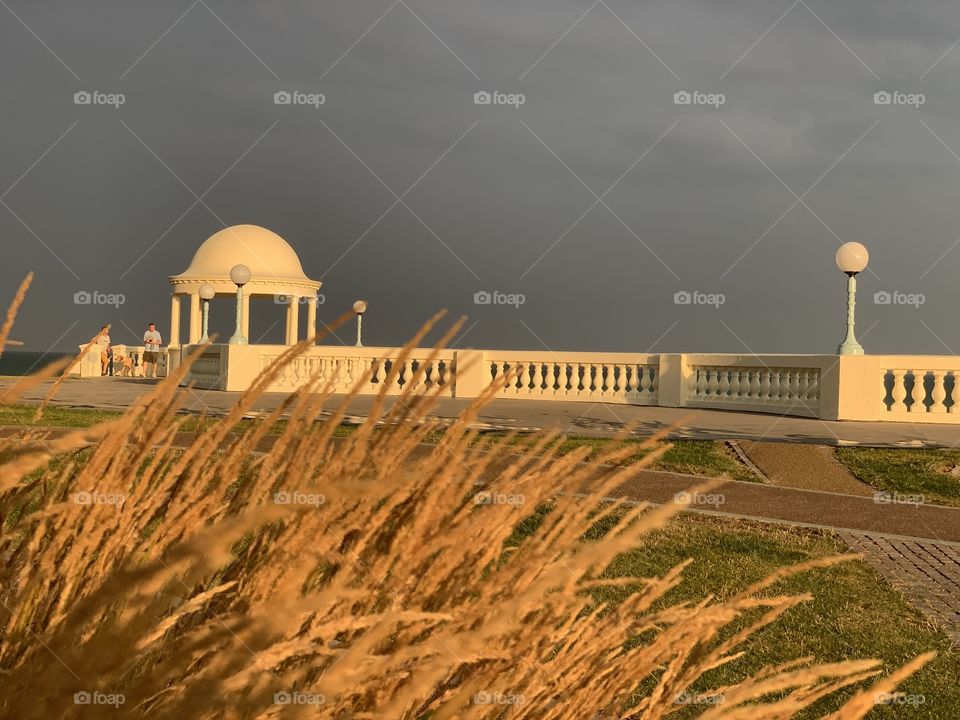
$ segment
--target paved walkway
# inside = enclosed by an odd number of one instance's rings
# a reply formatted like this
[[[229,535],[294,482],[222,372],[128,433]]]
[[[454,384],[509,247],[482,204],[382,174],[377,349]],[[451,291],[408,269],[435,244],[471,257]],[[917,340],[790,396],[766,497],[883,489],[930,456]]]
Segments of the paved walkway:
[[[738,444],[749,460],[757,466],[770,483],[779,486],[873,497],[877,490],[857,480],[836,458],[831,447],[794,443],[744,441]]]
[[[881,573],[889,583],[899,590],[931,620],[943,628],[956,644],[960,645],[960,545],[923,541],[912,541],[873,535],[864,535],[846,532],[842,532],[838,535],[855,551],[863,553],[868,563]]]
[[[675,438],[719,440],[756,440],[827,445],[858,444],[895,447],[954,446],[960,438],[960,430],[955,426],[930,424],[835,422],[752,413],[633,406],[612,404],[509,399],[491,401],[480,413],[475,426],[486,429],[526,430],[557,429],[572,434],[588,436],[611,436],[630,426],[639,437],[672,427],[678,428],[670,435]],[[67,379],[62,385],[54,404],[122,410],[151,387],[154,381],[122,378]],[[235,402],[239,394],[215,391],[190,390],[184,392],[183,411],[223,413]],[[442,421],[453,421],[469,403],[468,399],[439,399],[432,416]],[[348,413],[356,420],[363,419],[370,408],[374,398],[365,395],[351,400]],[[265,411],[276,407],[286,395],[271,392],[260,397],[255,408]],[[28,394],[27,400],[40,401],[49,389],[49,383]],[[0,379],[0,389],[13,381]]]

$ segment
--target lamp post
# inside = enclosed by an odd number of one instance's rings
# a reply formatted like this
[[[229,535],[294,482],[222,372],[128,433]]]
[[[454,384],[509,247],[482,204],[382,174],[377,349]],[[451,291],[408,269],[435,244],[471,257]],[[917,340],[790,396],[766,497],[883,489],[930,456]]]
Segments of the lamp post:
[[[362,317],[367,309],[367,303],[362,300],[358,300],[353,305],[353,309],[357,316],[357,337],[355,347],[362,347],[361,335],[362,333]]]
[[[233,267],[230,272],[230,278],[237,286],[236,328],[234,335],[229,339],[229,344],[235,344],[244,345],[248,343],[248,339],[244,336],[242,328],[243,314],[243,287],[250,279],[251,273],[248,267],[239,263]]]
[[[869,254],[867,250],[860,242],[848,242],[841,246],[836,255],[836,261],[838,268],[848,276],[847,293],[847,330],[845,339],[838,349],[838,355],[864,355],[864,349],[857,341],[855,335],[856,275],[865,269],[869,260]]]
[[[215,289],[212,285],[204,283],[198,290],[202,303],[202,336],[199,342],[204,345],[209,342],[208,330],[209,318],[209,306],[210,302],[216,295]]]

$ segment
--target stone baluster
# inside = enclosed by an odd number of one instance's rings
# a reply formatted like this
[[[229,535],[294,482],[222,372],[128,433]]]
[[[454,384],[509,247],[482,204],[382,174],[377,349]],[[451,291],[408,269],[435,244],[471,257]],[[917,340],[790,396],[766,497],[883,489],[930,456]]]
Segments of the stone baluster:
[[[890,412],[904,412],[910,410],[910,407],[906,405],[907,392],[906,387],[906,379],[909,371],[902,371],[892,370],[893,379],[893,383],[891,391],[892,404],[890,408]]]
[[[638,391],[641,397],[644,398],[648,397],[652,388],[653,379],[648,374],[647,369],[643,366],[637,365],[635,368],[636,377],[634,382],[636,391]]]
[[[779,402],[781,398],[781,375],[779,370],[768,370],[770,378],[769,399],[772,402]]]
[[[906,379],[906,374],[909,373],[913,384],[910,393],[911,400],[910,411],[912,412],[923,413],[927,412],[926,400],[925,371],[908,370],[910,371],[905,371],[904,380]]]
[[[935,371],[932,373],[933,379],[931,394],[932,403],[930,407],[930,412],[938,414],[946,413],[947,409],[945,402],[946,398],[945,377],[945,373],[941,371]]]
[[[800,402],[806,404],[808,398],[811,376],[811,372],[805,369],[799,373],[798,384],[798,398]]]
[[[706,368],[698,368],[696,371],[695,396],[696,399],[703,399],[705,395],[707,387],[706,376]]]
[[[750,368],[750,378],[748,394],[751,401],[755,402],[759,400],[761,390],[760,373],[758,368]]]
[[[730,375],[730,368],[720,368],[719,370],[720,376],[717,391],[720,399],[724,401],[727,400],[731,392]]]
[[[715,398],[718,392],[719,383],[718,370],[717,368],[713,367],[711,368],[707,368],[707,381],[706,394],[708,398]]]

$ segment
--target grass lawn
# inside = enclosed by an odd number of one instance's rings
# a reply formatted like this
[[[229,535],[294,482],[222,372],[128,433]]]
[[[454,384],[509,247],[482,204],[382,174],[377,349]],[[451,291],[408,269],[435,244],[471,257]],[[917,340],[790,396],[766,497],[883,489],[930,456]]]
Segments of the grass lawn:
[[[653,469],[713,477],[727,475],[735,480],[758,481],[758,477],[744,465],[724,443],[712,441],[679,440],[672,443],[672,447],[653,465]],[[0,426],[41,427],[86,427],[120,416],[118,412],[93,409],[48,406],[39,422],[34,419],[37,406],[25,405],[0,406]],[[624,464],[637,463],[649,451],[640,449],[641,440],[617,441],[605,438],[567,437],[561,440],[557,452],[561,456],[581,447],[592,448],[590,459],[594,459],[611,450],[633,445],[638,448],[637,453],[626,460]],[[184,432],[202,432],[218,419],[192,416],[187,418],[182,428]],[[340,425],[335,436],[347,436],[356,429],[356,425]],[[519,448],[532,441],[530,435],[517,436],[514,445]],[[479,445],[503,434],[499,433],[483,433]],[[285,421],[280,421],[271,430],[271,434],[279,434],[285,426]],[[257,420],[248,419],[241,421],[239,428]]]
[[[960,507],[960,475],[952,475],[951,470],[960,466],[960,451],[936,449],[889,449],[848,447],[837,449],[837,456],[857,478],[881,491],[908,496],[920,495],[927,502]]]
[[[918,718],[943,719],[960,717],[960,651],[951,648],[950,639],[931,624],[864,562],[857,561],[807,572],[776,584],[767,592],[783,594],[810,592],[816,599],[791,610],[747,641],[743,658],[711,672],[701,690],[734,682],[763,667],[810,655],[822,662],[872,658],[883,660],[884,671],[892,671],[925,651],[938,650],[938,657],[900,687],[901,692],[925,697],[922,705],[878,705],[869,718]],[[698,600],[710,595],[725,599],[781,567],[816,558],[849,552],[847,548],[824,532],[718,519],[687,513],[677,517],[667,528],[651,535],[642,547],[618,557],[607,572],[607,577],[648,577],[661,574],[687,558],[693,558],[680,586],[667,596],[666,601]],[[849,692],[821,701],[807,717],[819,717],[837,708]],[[512,540],[517,542],[537,524],[536,515],[520,525]],[[693,718],[709,708],[688,706],[672,717]],[[615,602],[629,590],[611,589],[598,595]]]
[[[49,406],[44,410],[43,417],[39,420],[34,419],[38,405],[1,405],[0,410],[0,426],[41,427],[88,427],[104,421],[114,419],[120,416],[120,412],[97,409]]]
[[[722,442],[703,440],[677,440],[671,442],[671,448],[658,460],[652,465],[651,469],[712,477],[727,475],[733,479],[752,482],[759,482],[759,478],[737,458],[735,454]],[[622,464],[633,464],[642,459],[649,451],[640,449],[643,440],[634,439],[619,441],[606,438],[582,437],[573,436],[561,438],[557,453],[562,456],[580,447],[589,447],[593,449],[587,460],[596,460],[604,453],[625,447],[637,446],[637,453],[629,458]],[[515,443],[519,445],[530,441],[528,436],[520,436]]]

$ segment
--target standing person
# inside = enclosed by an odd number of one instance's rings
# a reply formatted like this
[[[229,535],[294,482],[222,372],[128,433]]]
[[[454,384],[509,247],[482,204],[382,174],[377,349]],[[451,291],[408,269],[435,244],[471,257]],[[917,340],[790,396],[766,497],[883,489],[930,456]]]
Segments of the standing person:
[[[160,334],[156,329],[154,323],[149,323],[148,328],[143,337],[145,348],[143,359],[144,367],[144,377],[157,377],[156,372],[160,347],[162,343],[162,339]]]
[[[112,351],[111,340],[109,334],[109,325],[104,325],[101,329],[100,333],[96,341],[100,350],[101,376],[106,376],[109,370],[112,375]]]

